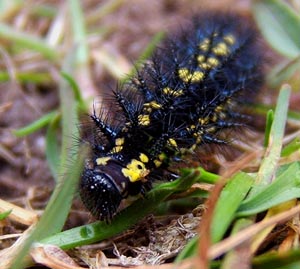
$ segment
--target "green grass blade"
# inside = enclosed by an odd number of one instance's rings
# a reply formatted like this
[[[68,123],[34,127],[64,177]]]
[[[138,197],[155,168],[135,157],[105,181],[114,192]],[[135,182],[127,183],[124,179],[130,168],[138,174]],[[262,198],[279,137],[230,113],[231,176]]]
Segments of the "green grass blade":
[[[296,250],[290,250],[284,253],[279,253],[279,254],[275,252],[265,254],[254,258],[253,263],[253,269],[269,269],[267,268],[274,269],[295,269],[300,268],[300,263],[299,259],[300,255],[300,250],[298,249],[294,249]]]
[[[59,149],[60,147],[57,134],[59,129],[60,123],[60,115],[57,115],[51,122],[48,127],[46,135],[46,157],[49,167],[54,178],[58,181],[59,170],[60,168],[60,151]]]
[[[268,85],[272,88],[276,88],[280,86],[283,82],[289,81],[297,72],[300,68],[300,56],[297,57],[287,62],[280,63],[273,68],[269,73],[266,78],[267,84]]]
[[[289,98],[291,90],[289,85],[282,86],[278,99],[275,112],[272,126],[270,131],[270,135],[268,140],[269,144],[259,170],[257,176],[255,183],[250,193],[250,197],[251,196],[259,192],[271,183],[277,167],[277,164],[281,154],[282,145],[284,133],[287,116],[289,102]]]
[[[77,183],[81,174],[83,167],[84,160],[86,157],[87,150],[82,149],[76,162],[71,165],[66,174],[66,176],[62,176],[63,179],[60,184],[57,184],[55,189],[45,210],[40,220],[35,228],[29,236],[26,241],[25,240],[19,249],[18,248],[13,262],[10,269],[18,269],[23,268],[27,265],[24,264],[24,259],[28,252],[30,247],[35,241],[39,241],[46,237],[54,234],[61,231],[66,219],[72,203],[73,196],[77,187]]]
[[[237,216],[249,216],[266,210],[274,206],[293,199],[296,198],[300,198],[300,162],[294,162],[286,166],[280,170],[280,174],[273,183],[266,188],[260,192],[252,196],[248,199],[243,202],[238,211]]]
[[[240,259],[240,252],[234,249],[232,250],[226,254],[225,258],[224,258],[221,266],[220,269],[230,269],[235,268],[235,267]],[[240,231],[248,227],[252,224],[253,224],[253,221],[249,219],[240,219],[236,221],[232,230],[231,235],[234,235]]]
[[[96,222],[91,224],[65,231],[48,238],[41,241],[41,243],[58,245],[60,247],[64,249],[69,249],[81,245],[94,243],[111,237],[118,234],[132,226],[139,220],[155,210],[158,205],[167,198],[174,193],[181,192],[189,188],[199,178],[199,174],[197,170],[188,170],[183,173],[183,177],[175,181],[161,184],[157,186],[146,195],[146,198],[141,198],[133,203],[132,205],[122,211],[116,216],[113,219],[111,223],[101,222]]]
[[[259,27],[264,36],[271,46],[276,50],[287,57],[294,58],[300,55],[300,17],[288,4],[281,0],[262,0],[260,1],[255,1],[253,5],[253,10],[254,16]]]
[[[76,59],[75,61],[77,65],[87,64],[88,60],[88,48],[86,42],[87,38],[86,37],[85,29],[85,25],[81,7],[81,1],[75,0],[69,0],[69,6],[72,18],[72,23],[74,40],[77,47]]]
[[[10,210],[0,213],[0,221],[4,220],[7,216],[9,216],[12,211],[13,210]]]
[[[39,119],[28,125],[20,129],[12,131],[15,136],[20,137],[26,136],[33,133],[47,125],[56,117],[57,117],[58,113],[57,111],[53,111],[43,116]]]
[[[274,117],[274,113],[273,110],[269,110],[267,114],[266,121],[265,133],[264,142],[264,147],[266,148],[268,146],[269,142],[270,134],[273,121]]]
[[[282,158],[283,157],[286,157],[290,155],[299,150],[300,150],[300,137],[298,137],[296,138],[284,147],[281,153]]]
[[[16,45],[30,49],[34,51],[40,52],[43,56],[51,60],[54,60],[58,58],[58,55],[55,49],[51,47],[43,40],[37,37],[30,34],[19,31],[3,23],[0,23],[0,39],[4,39],[8,40],[12,42]]]
[[[175,260],[175,263],[179,262],[187,258],[195,256],[198,250],[198,236],[196,236],[190,240],[184,248],[178,255]]]
[[[43,84],[50,83],[52,80],[52,78],[50,74],[49,73],[37,72],[17,72],[16,74],[16,78],[19,82],[24,83],[28,83]],[[0,71],[0,82],[10,81],[10,74],[7,72]]]
[[[219,198],[216,205],[215,211],[212,222],[211,231],[211,239],[213,243],[215,243],[222,239],[222,238],[235,217],[235,214],[241,203],[248,193],[254,181],[254,179],[247,174],[242,172],[240,172],[233,177],[226,185],[223,189]]]

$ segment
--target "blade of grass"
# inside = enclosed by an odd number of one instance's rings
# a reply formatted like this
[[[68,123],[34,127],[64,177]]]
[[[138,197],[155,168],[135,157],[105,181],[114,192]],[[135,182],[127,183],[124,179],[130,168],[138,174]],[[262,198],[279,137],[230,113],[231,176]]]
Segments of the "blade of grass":
[[[269,110],[267,113],[266,122],[265,132],[264,143],[264,147],[266,148],[268,146],[269,142],[270,134],[273,121],[274,117],[274,113],[273,110]]]
[[[290,200],[296,198],[300,198],[300,162],[294,162],[286,166],[285,165],[285,170],[281,172],[281,173],[271,185],[247,199],[243,202],[238,211],[237,214],[238,217],[245,216],[249,216],[263,211],[279,204]]]
[[[221,266],[220,269],[231,269],[236,267],[238,263],[240,265],[239,261],[245,262],[245,258],[244,255],[241,257],[242,256],[240,255],[245,253],[238,250],[234,249],[232,250],[226,254],[225,258],[224,258]],[[240,219],[236,221],[232,230],[231,235],[235,235],[238,232],[248,227],[252,224],[253,224],[253,221],[249,219]],[[249,256],[247,256],[247,261],[246,261],[249,265],[249,260],[251,254],[249,250],[248,249]],[[249,246],[250,248],[250,243]]]
[[[284,253],[280,253],[272,252],[256,257],[253,260],[253,269],[263,269],[267,268],[278,269],[293,269],[300,268],[300,263],[299,259],[300,255],[300,249],[293,249]]]
[[[0,23],[0,39],[4,39],[14,43],[14,45],[18,45],[21,47],[23,47],[39,52],[45,57],[51,60],[54,60],[58,58],[58,55],[55,49],[47,45],[45,41],[39,38],[28,33],[25,33],[17,30],[3,23]]]
[[[118,215],[114,217],[111,223],[102,222],[98,222],[68,230],[45,239],[41,240],[41,243],[48,244],[53,244],[65,249],[70,249],[82,245],[94,243],[111,237],[127,229],[148,214],[154,211],[158,204],[174,193],[184,191],[190,187],[195,182],[199,179],[199,171],[192,169],[183,172],[183,177],[175,181],[161,184],[157,186],[146,195],[146,198],[141,198],[136,201],[130,206],[122,211]]]
[[[259,1],[255,1],[253,5],[253,10],[254,16],[259,27],[264,36],[271,46],[276,50],[286,56],[292,58],[299,56],[300,52],[300,17],[288,4],[281,0],[263,0]]]
[[[0,221],[4,220],[5,218],[9,216],[12,211],[13,210],[10,210],[0,213]]]
[[[52,79],[50,74],[49,73],[45,73],[39,72],[41,73],[33,72],[29,72],[19,73],[20,72],[16,73],[16,79],[21,82],[24,83],[30,83],[43,84],[50,83]],[[0,82],[10,81],[10,76],[8,72],[0,72]]]
[[[53,111],[43,116],[39,119],[28,125],[22,128],[17,130],[13,130],[12,133],[18,137],[21,137],[26,136],[33,133],[47,125],[55,118],[57,117],[59,112],[55,111]]]
[[[92,24],[96,22],[99,22],[102,18],[111,13],[117,10],[123,5],[124,1],[125,0],[110,0],[112,1],[105,2],[98,7],[97,7],[87,16],[86,21],[88,24]]]
[[[192,257],[196,255],[198,251],[198,240],[199,240],[198,236],[196,236],[190,240],[184,248],[175,259],[175,263],[178,263],[185,259]]]
[[[291,79],[292,76],[299,70],[300,70],[300,56],[297,57],[287,62],[280,63],[271,70],[267,76],[266,80],[268,85],[272,88],[274,88],[278,87],[284,82],[286,82]]]
[[[60,154],[59,147],[60,147],[58,139],[58,135],[57,135],[60,124],[60,117],[62,115],[58,115],[54,118],[53,118],[48,127],[46,135],[46,158],[50,169],[52,174],[56,181],[57,183],[58,179],[59,172],[60,166]]]
[[[255,194],[259,192],[268,186],[271,182],[276,170],[278,161],[280,157],[285,126],[287,118],[287,114],[289,102],[289,98],[291,90],[289,85],[283,85],[280,91],[279,96],[277,102],[273,123],[270,131],[270,135],[268,140],[269,144],[259,170],[256,178],[255,183],[251,191],[248,199]]]
[[[72,19],[73,34],[75,43],[78,47],[77,46],[76,61],[75,59],[76,64],[83,65],[87,64],[88,60],[88,49],[86,41],[87,40],[85,30],[85,25],[81,7],[80,1],[76,0],[69,0],[68,2],[71,13]]]
[[[73,91],[75,100],[78,104],[79,107],[85,111],[87,111],[88,110],[86,106],[86,104],[83,99],[80,89],[76,82],[73,78],[73,77],[66,73],[62,72],[61,74],[66,81],[67,79],[67,81],[71,87],[71,88]]]
[[[62,176],[65,180],[61,180],[61,184],[57,184],[55,189],[45,210],[40,220],[35,228],[29,236],[23,243],[20,248],[16,249],[15,255],[12,255],[13,259],[12,266],[11,264],[10,269],[18,269],[26,267],[24,260],[33,242],[38,241],[46,237],[54,234],[61,231],[66,219],[72,203],[71,202],[76,189],[77,183],[82,171],[83,167],[84,160],[87,152],[86,149],[79,149],[79,155],[77,161],[72,164],[69,168],[66,174],[66,177]]]
[[[213,243],[215,243],[222,239],[222,238],[235,217],[235,214],[241,203],[245,197],[248,193],[254,181],[254,179],[246,173],[240,172],[233,177],[226,185],[223,189],[217,203],[214,214],[211,229],[211,239]]]
[[[298,137],[296,138],[284,147],[281,153],[282,158],[283,157],[286,157],[290,155],[299,150],[300,150],[300,137]]]

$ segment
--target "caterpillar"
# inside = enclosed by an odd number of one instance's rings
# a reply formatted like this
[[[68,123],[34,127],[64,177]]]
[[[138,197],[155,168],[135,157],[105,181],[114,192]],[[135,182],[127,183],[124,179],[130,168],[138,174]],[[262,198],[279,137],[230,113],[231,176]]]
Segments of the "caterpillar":
[[[239,128],[245,125],[245,114],[242,109],[244,103],[252,100],[261,87],[263,80],[262,64],[263,60],[256,30],[245,18],[236,14],[223,14],[208,12],[194,17],[189,23],[175,34],[170,34],[154,52],[150,58],[135,75],[113,92],[112,107],[115,111],[114,116],[102,108],[98,114],[95,110],[90,117],[93,126],[89,135],[82,139],[91,145],[91,153],[86,162],[80,184],[80,195],[84,204],[94,217],[101,220],[110,220],[118,211],[122,200],[132,195],[143,194],[151,188],[152,182],[161,177],[172,178],[172,174],[168,169],[173,160],[184,158],[187,151],[193,151],[205,144],[226,144],[228,140],[225,130]]]

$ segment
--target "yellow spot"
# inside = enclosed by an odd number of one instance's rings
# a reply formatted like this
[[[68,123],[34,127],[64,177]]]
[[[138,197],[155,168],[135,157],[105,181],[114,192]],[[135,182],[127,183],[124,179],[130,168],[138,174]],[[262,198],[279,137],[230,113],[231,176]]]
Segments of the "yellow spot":
[[[223,40],[227,43],[227,44],[232,45],[235,43],[235,37],[232,35],[231,34],[224,36]]]
[[[197,148],[197,144],[195,144],[191,146],[190,149],[192,151],[193,151]]]
[[[197,127],[195,125],[191,125],[190,128],[190,130],[193,130]]]
[[[198,63],[201,63],[205,61],[205,56],[203,55],[198,55],[197,58]]]
[[[145,103],[143,106],[143,111],[146,112],[151,113],[153,108],[154,109],[156,110],[161,108],[162,106],[158,103],[156,101],[152,101],[148,103]]]
[[[96,164],[99,165],[107,165],[107,162],[112,158],[108,157],[101,157],[96,159]]]
[[[215,108],[215,112],[219,113],[223,111],[224,107],[220,105]]]
[[[115,145],[118,146],[122,146],[124,143],[124,138],[117,138],[115,141]]]
[[[122,151],[123,147],[124,146],[115,146],[111,151],[111,153],[117,153],[121,151]]]
[[[212,122],[216,122],[218,120],[218,116],[215,114],[214,114],[211,119]]]
[[[206,130],[208,133],[215,133],[216,131],[216,127],[211,127]]]
[[[151,108],[152,107],[154,109],[160,109],[161,107],[161,105],[155,101],[151,101],[149,104]]]
[[[177,144],[176,140],[172,138],[170,138],[169,140],[168,138],[168,143],[173,147],[177,148],[178,147]]]
[[[176,90],[174,90],[168,87],[167,87],[163,89],[163,93],[166,95],[173,95],[174,97],[178,97],[182,95],[183,94],[183,90],[182,89]]]
[[[219,63],[218,59],[211,57],[207,59],[207,62],[211,67],[215,67],[219,65]]]
[[[138,121],[139,125],[146,126],[148,126],[150,123],[150,119],[149,115],[144,115],[142,114],[138,116]]]
[[[154,160],[154,163],[157,168],[161,166],[162,162],[163,161],[158,160]]]
[[[196,140],[196,145],[200,144],[202,142],[202,138],[201,135],[198,135],[197,139]]]
[[[208,124],[209,120],[209,117],[204,117],[206,118],[200,118],[199,117],[198,122],[202,125]]]
[[[205,63],[203,58],[203,61],[201,58],[200,60],[198,59],[198,63],[199,67],[206,70],[209,69],[216,67],[219,63],[218,59],[211,57],[207,59]],[[199,58],[200,56],[197,57]]]
[[[199,66],[200,68],[205,69],[209,69],[212,67],[207,63],[200,63]]]
[[[166,154],[165,153],[161,153],[158,155],[158,159],[161,161],[165,160],[166,158]]]
[[[178,70],[178,74],[181,79],[185,82],[189,82],[193,83],[196,82],[200,82],[204,77],[204,73],[200,71],[196,71],[192,73],[186,68],[182,68]]]
[[[130,182],[135,182],[141,180],[142,180],[148,175],[150,171],[147,169],[146,168],[144,163],[133,158],[129,164],[127,164],[126,168],[123,168],[122,171],[123,175],[128,178],[129,178]]]
[[[212,52],[216,55],[223,56],[227,55],[229,52],[228,46],[223,42],[218,43],[215,47],[212,48]]]
[[[205,38],[199,45],[199,49],[200,49],[205,52],[208,51],[210,43],[210,40],[207,38]]]
[[[147,163],[149,160],[148,156],[143,153],[141,153],[139,157],[139,158],[143,163]]]

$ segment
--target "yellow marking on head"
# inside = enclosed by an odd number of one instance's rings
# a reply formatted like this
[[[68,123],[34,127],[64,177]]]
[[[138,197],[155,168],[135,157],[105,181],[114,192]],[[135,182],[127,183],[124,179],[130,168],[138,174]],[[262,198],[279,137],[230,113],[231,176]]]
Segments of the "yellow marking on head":
[[[126,139],[123,138],[117,138],[115,141],[115,145],[118,146],[122,146],[124,144],[124,140]]]
[[[236,41],[234,36],[230,34],[229,34],[225,36],[224,37],[223,39],[227,44],[232,45],[236,42],[234,41]]]
[[[139,156],[139,159],[144,163],[150,162],[149,161],[149,159],[147,155],[143,153],[142,152]]]
[[[205,52],[208,51],[210,43],[210,40],[207,38],[205,38],[199,45],[199,49],[200,49]]]
[[[196,82],[200,82],[204,77],[204,73],[200,71],[196,71],[192,73],[186,68],[182,68],[178,70],[178,74],[181,79],[185,82],[189,82],[193,83]]]
[[[144,163],[133,158],[129,164],[127,164],[126,168],[123,168],[122,171],[123,175],[128,178],[129,178],[130,182],[135,182],[141,180],[142,180],[148,175],[150,171],[147,169],[146,168]]]
[[[228,54],[229,53],[229,49],[227,45],[225,44],[227,43],[221,42],[216,45],[216,46],[212,48],[212,52],[216,55],[220,56],[224,56]]]
[[[96,159],[96,164],[99,165],[107,165],[107,162],[112,158],[110,157],[100,157]]]
[[[146,115],[142,114],[138,116],[138,121],[139,125],[146,126],[148,126],[150,123],[150,119],[149,115]]]
[[[172,147],[177,148],[178,146],[176,140],[172,138],[170,138],[169,137],[168,142]]]
[[[183,90],[182,89],[174,90],[168,87],[167,87],[163,89],[163,93],[166,95],[171,95],[175,97],[178,97],[182,95],[183,94]]]
[[[161,166],[162,162],[158,160],[155,160],[153,161],[154,163],[157,168]]]

